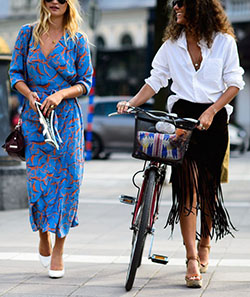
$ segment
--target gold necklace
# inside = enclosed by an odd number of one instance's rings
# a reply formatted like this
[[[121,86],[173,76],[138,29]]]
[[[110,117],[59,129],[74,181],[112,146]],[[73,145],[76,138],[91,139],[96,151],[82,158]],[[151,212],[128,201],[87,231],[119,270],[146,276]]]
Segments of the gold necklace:
[[[199,57],[196,59],[194,59],[194,57],[191,53],[190,51],[190,53],[191,59],[195,69],[197,71],[200,67],[202,59],[201,55],[201,51],[199,51]]]
[[[58,42],[57,39],[59,35],[62,35],[60,34],[62,33],[58,34],[57,33],[54,39],[50,36],[52,35],[49,35],[49,37],[51,41],[54,45]]]
[[[194,49],[194,44],[196,44],[195,48],[197,45],[196,41],[195,43],[192,39],[190,41],[190,39],[188,40],[187,38],[187,45],[189,54],[191,58],[192,64],[193,64],[196,71],[199,69],[202,61],[202,58],[201,49],[199,49],[199,56],[196,58],[195,58],[191,49]]]
[[[200,63],[196,63],[194,64],[195,70],[198,70],[200,67]]]

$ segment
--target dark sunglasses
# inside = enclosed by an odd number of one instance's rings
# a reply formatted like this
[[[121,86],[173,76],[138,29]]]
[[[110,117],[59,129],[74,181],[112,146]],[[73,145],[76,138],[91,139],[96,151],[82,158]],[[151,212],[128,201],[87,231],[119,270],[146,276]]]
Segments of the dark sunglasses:
[[[172,1],[172,6],[173,8],[176,4],[177,5],[179,9],[180,8],[184,5],[184,0],[176,0]]]
[[[67,1],[68,0],[56,0],[61,4],[65,4]],[[52,0],[45,0],[45,2],[49,2],[47,3],[54,1]]]

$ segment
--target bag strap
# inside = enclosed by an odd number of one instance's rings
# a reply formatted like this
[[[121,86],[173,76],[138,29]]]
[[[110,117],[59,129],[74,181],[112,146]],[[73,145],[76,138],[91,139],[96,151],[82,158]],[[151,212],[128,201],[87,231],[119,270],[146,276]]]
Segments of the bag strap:
[[[24,72],[25,80],[27,79],[27,58],[29,51],[29,46],[32,36],[33,30],[33,26],[32,24],[29,31],[29,35],[27,40],[26,38],[26,44],[25,46],[26,50],[26,54],[24,58],[24,62],[25,70]]]

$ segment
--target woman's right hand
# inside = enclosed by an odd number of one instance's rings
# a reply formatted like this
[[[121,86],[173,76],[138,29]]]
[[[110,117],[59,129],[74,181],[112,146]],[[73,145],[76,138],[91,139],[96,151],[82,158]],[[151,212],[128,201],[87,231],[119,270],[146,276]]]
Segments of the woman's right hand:
[[[30,106],[36,113],[37,111],[35,104],[35,101],[40,101],[40,99],[37,94],[38,93],[34,92],[31,91],[27,97],[27,98],[29,101]]]
[[[118,101],[117,108],[117,112],[120,114],[125,113],[131,105],[130,104],[128,101],[120,101],[119,103]]]

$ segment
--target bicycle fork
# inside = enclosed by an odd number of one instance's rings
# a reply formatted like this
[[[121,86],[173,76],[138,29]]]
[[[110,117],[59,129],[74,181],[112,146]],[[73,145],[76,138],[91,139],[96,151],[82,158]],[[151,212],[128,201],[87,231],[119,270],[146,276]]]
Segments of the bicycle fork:
[[[155,230],[153,227],[153,225],[158,216],[158,200],[161,191],[161,187],[165,179],[165,173],[166,169],[164,164],[164,167],[154,167],[157,171],[157,177],[158,181],[156,182],[156,186],[154,190],[154,196],[153,198],[149,224],[147,233],[152,236],[151,237],[150,246],[149,250],[148,259],[155,263],[166,265],[168,262],[168,257],[163,255],[156,254],[152,254],[153,242],[154,240]],[[131,196],[125,195],[120,195],[119,198],[120,202],[129,205],[136,205],[133,214],[132,212],[133,217],[131,227],[130,229],[133,230],[134,228],[134,220],[137,214],[139,208],[138,205],[140,205],[141,201],[141,193],[143,192],[145,184],[143,182],[142,188],[139,189],[139,196],[136,198]],[[144,168],[142,172],[146,171],[145,170],[145,166],[144,164]]]

